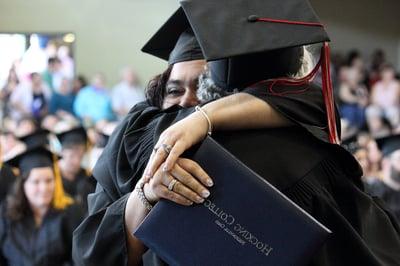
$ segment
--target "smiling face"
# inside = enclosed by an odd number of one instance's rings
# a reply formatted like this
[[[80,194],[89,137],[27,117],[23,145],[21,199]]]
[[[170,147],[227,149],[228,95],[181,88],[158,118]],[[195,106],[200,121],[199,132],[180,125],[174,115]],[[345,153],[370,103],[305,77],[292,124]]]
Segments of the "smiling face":
[[[192,60],[194,61],[181,62],[174,64],[168,81],[166,85],[165,92],[165,99],[164,97],[162,108],[165,109],[174,105],[179,105],[183,107],[191,107],[197,105],[199,102],[197,98],[196,94],[198,83],[198,79],[200,75],[204,70],[206,64],[206,60]]]
[[[51,167],[43,167],[39,168],[35,168],[31,170],[29,175],[27,179],[24,184],[24,191],[27,199],[30,205],[34,208],[49,208],[52,201],[55,187],[54,176],[53,171]]]

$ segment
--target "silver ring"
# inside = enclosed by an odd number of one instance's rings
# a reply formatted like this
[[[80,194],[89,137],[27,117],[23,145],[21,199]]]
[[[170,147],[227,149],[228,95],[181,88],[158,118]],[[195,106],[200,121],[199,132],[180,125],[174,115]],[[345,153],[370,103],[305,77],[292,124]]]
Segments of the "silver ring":
[[[171,152],[172,148],[172,146],[167,144],[162,144],[161,146],[166,153],[169,154]]]
[[[173,191],[173,189],[176,184],[177,182],[178,184],[178,180],[174,179],[169,183],[168,188],[169,191]]]

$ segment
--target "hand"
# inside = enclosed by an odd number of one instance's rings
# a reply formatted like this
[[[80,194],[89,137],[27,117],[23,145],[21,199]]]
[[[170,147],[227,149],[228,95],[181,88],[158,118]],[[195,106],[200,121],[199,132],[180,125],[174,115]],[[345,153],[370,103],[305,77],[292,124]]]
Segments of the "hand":
[[[147,200],[151,203],[157,202],[162,198],[169,200],[182,205],[188,206],[194,203],[201,203],[211,194],[207,188],[213,186],[213,183],[211,179],[203,169],[194,161],[187,159],[179,158],[173,167],[170,172],[165,172],[161,169],[158,169],[155,174],[144,187],[144,193]],[[171,191],[167,188],[174,179],[177,180]]]
[[[207,134],[208,130],[208,123],[205,117],[200,112],[196,112],[172,125],[161,134],[149,161],[145,171],[145,178],[149,178],[154,175],[154,174],[163,162],[164,164],[163,170],[167,172],[171,170],[177,160],[187,149],[203,140]]]

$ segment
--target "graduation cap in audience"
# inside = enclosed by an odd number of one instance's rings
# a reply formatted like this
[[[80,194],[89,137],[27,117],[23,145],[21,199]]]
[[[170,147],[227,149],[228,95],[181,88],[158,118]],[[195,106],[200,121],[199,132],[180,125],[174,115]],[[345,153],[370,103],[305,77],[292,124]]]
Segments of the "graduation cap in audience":
[[[307,0],[273,0],[269,1],[261,0],[180,0],[181,7],[169,19],[151,39],[160,43],[150,52],[160,57],[166,57],[166,47],[171,45],[164,45],[165,37],[176,41],[189,24],[193,31],[205,58],[209,63],[209,68],[212,78],[216,85],[226,90],[242,89],[262,80],[273,78],[277,81],[273,85],[279,85],[282,81],[287,87],[291,84],[295,86],[309,82],[313,79],[321,67],[323,96],[326,107],[330,143],[339,143],[338,132],[336,128],[336,123],[332,84],[330,77],[330,52],[328,44],[329,38],[325,29]],[[323,43],[319,62],[313,71],[308,75],[300,79],[288,79],[289,74],[300,66],[300,59],[303,53],[301,46],[316,43]],[[278,79],[286,74],[286,78]],[[148,48],[142,50],[149,52]]]
[[[39,143],[36,144],[25,147],[27,148],[21,152],[13,157],[6,160],[5,162],[9,165],[19,169],[22,178],[26,178],[29,174],[32,169],[45,167],[49,167],[53,169],[55,178],[55,185],[53,201],[53,207],[57,209],[63,209],[72,204],[74,199],[65,194],[62,182],[60,171],[58,167],[57,161],[60,157],[49,149],[47,145],[42,145]]]
[[[28,174],[32,169],[36,168],[45,167],[49,167],[53,168],[54,163],[54,159],[59,157],[50,151],[48,147],[40,145],[31,145],[24,150],[20,153],[4,162],[9,165],[19,169],[22,174]]]
[[[78,145],[83,144],[81,145],[86,145],[88,139],[86,131],[84,127],[80,126],[55,134],[64,148],[69,146]]]
[[[342,141],[341,146],[351,153],[354,154],[360,147],[358,143],[358,135],[356,134],[353,135],[347,138]]]
[[[204,59],[202,51],[181,7],[175,13],[158,31],[145,45],[142,49],[142,51],[148,53],[165,60],[168,60],[169,65],[181,62]]]
[[[34,147],[47,145],[49,144],[49,140],[48,136],[50,132],[48,130],[44,129],[38,129],[32,133],[28,134],[27,135],[18,137],[19,140],[25,143],[27,147]]]
[[[392,135],[390,136],[384,137],[376,139],[378,146],[382,153],[384,157],[388,156],[394,152],[398,150],[400,150],[400,135]]]

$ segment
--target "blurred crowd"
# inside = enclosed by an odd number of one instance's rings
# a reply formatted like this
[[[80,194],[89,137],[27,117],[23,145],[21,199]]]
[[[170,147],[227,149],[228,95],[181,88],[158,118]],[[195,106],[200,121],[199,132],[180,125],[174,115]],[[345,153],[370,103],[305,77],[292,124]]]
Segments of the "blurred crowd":
[[[47,67],[42,73],[32,72],[28,78],[21,76],[18,64],[13,65],[9,71],[7,81],[0,89],[0,116],[1,120],[0,143],[0,179],[1,184],[0,195],[0,203],[4,202],[7,196],[11,193],[14,180],[20,173],[9,167],[5,167],[2,162],[21,153],[30,137],[43,132],[46,136],[51,151],[62,156],[57,162],[66,194],[71,195],[83,210],[87,211],[86,196],[95,190],[95,183],[90,173],[118,122],[124,117],[135,104],[146,98],[138,77],[131,67],[121,68],[120,82],[111,87],[107,86],[105,75],[98,72],[88,79],[81,75],[74,75],[67,71],[72,62],[51,56],[47,62]],[[363,169],[364,174],[363,179],[368,192],[382,198],[400,219],[400,136],[400,82],[395,69],[386,59],[384,51],[378,50],[369,58],[355,50],[347,54],[337,53],[332,58],[332,75],[336,100],[340,111],[342,127],[342,145],[356,157]],[[61,136],[72,132],[73,137],[64,142]]]

